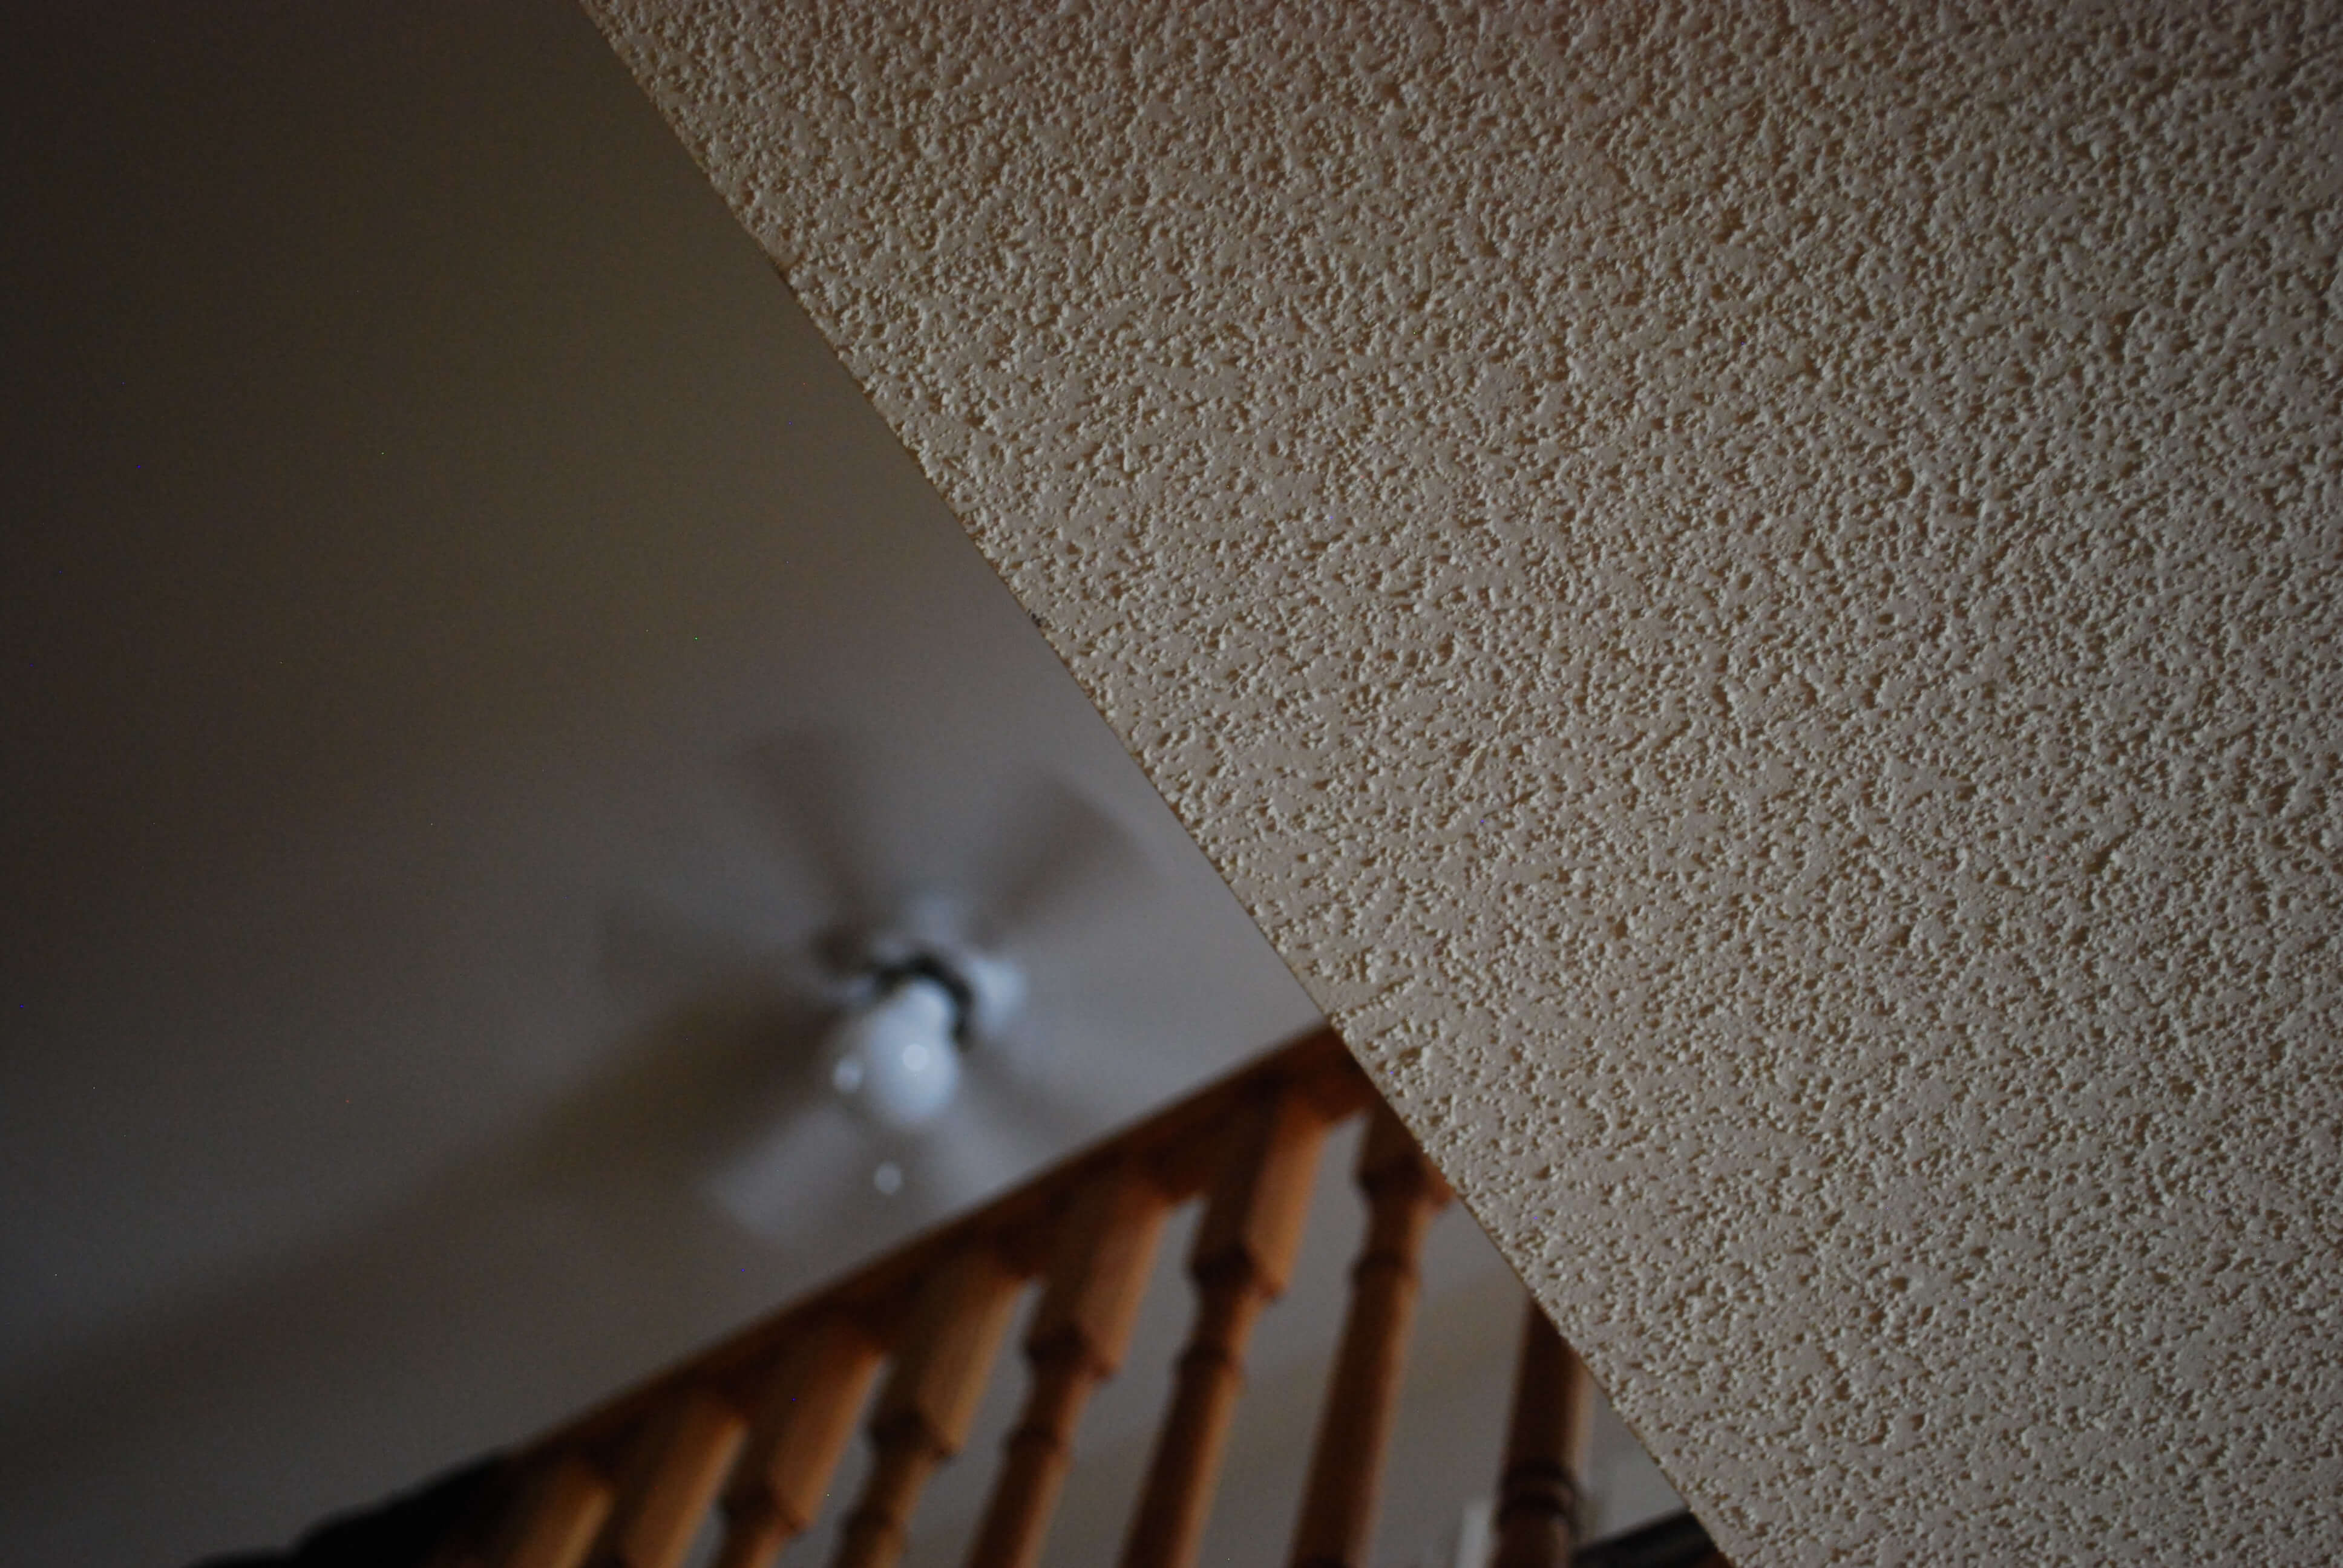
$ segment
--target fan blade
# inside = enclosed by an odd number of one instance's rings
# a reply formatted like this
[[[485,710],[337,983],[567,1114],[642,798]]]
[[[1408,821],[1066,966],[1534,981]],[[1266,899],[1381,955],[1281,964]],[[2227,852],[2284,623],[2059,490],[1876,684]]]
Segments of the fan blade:
[[[801,944],[754,939],[729,923],[722,925],[684,912],[669,903],[633,895],[622,900],[604,916],[599,932],[598,966],[603,980],[622,1001],[670,1005],[679,997],[758,992],[774,996],[820,994],[824,980]]]
[[[801,1242],[849,1218],[860,1189],[867,1190],[874,1155],[870,1138],[847,1110],[833,1100],[817,1099],[804,1101],[716,1170],[706,1184],[714,1197],[743,1227],[775,1242]]]
[[[786,732],[756,744],[742,754],[739,764],[761,801],[769,809],[784,834],[784,847],[797,854],[819,881],[834,917],[849,924],[864,924],[881,913],[889,890],[882,883],[882,849],[865,817],[873,793],[870,770],[843,735],[825,729]]]
[[[1116,901],[1128,900],[1151,878],[1151,865],[1121,824],[1088,799],[1056,779],[1043,776],[1025,790],[1009,814],[986,885],[992,890],[983,910],[996,940],[1011,940],[1025,933],[1069,925]]]
[[[1047,1149],[1050,1158],[1059,1158],[1097,1140],[1124,1121],[1137,1119],[1161,1101],[1159,1098],[1099,1092],[1106,1083],[1096,1058],[1085,1063],[1074,1081],[1014,1060],[1013,1048],[982,1047],[972,1057],[968,1076],[989,1100],[1013,1101],[1012,1114],[1035,1147]]]
[[[961,1096],[917,1148],[912,1162],[925,1195],[944,1213],[960,1212],[988,1199],[1048,1162],[1056,1151],[1025,1121],[1022,1104],[1013,1094],[979,1074],[963,1078]]]
[[[797,998],[771,992],[705,999],[659,1020],[550,1114],[537,1134],[543,1160],[550,1172],[606,1185],[637,1180],[684,1178],[704,1167],[709,1151],[735,1146],[805,1096],[806,1064],[819,1016]]]

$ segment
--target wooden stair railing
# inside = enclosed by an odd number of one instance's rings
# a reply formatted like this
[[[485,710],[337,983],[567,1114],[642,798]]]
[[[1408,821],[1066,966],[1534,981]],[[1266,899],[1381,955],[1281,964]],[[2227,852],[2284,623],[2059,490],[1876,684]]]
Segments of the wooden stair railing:
[[[864,1327],[840,1313],[813,1315],[779,1355],[764,1383],[754,1433],[724,1500],[725,1527],[716,1568],[767,1568],[788,1542],[811,1525],[882,1357],[882,1346]]]
[[[1117,1371],[1132,1330],[1168,1207],[1161,1192],[1134,1162],[1106,1173],[1076,1200],[1076,1212],[1065,1230],[1025,1347],[1033,1375],[1025,1412],[1008,1439],[1003,1467],[968,1560],[972,1568],[1031,1568],[1040,1558],[1043,1537],[1069,1463],[1074,1426],[1093,1385]]]
[[[1324,1123],[1316,1110],[1291,1092],[1268,1094],[1242,1108],[1232,1143],[1194,1241],[1189,1271],[1197,1288],[1198,1306],[1190,1340],[1179,1357],[1172,1400],[1158,1441],[1122,1555],[1123,1568],[1182,1568],[1192,1560],[1210,1504],[1222,1450],[1242,1383],[1243,1351],[1259,1312],[1282,1292],[1300,1241]]]
[[[1449,1199],[1447,1188],[1329,1030],[1318,1030],[518,1451],[482,1494],[487,1500],[432,1559],[437,1568],[679,1568],[720,1505],[716,1568],[765,1568],[814,1521],[878,1372],[888,1372],[866,1423],[873,1462],[838,1535],[838,1568],[891,1568],[901,1554],[925,1482],[960,1449],[1023,1290],[1038,1278],[1042,1292],[1024,1340],[1028,1391],[966,1560],[970,1568],[1034,1568],[1067,1476],[1075,1427],[1092,1390],[1121,1365],[1167,1216],[1192,1199],[1206,1203],[1189,1256],[1195,1313],[1121,1558],[1126,1568],[1190,1568],[1206,1523],[1253,1322],[1285,1287],[1304,1225],[1319,1150],[1330,1128],[1364,1111],[1372,1117],[1354,1175],[1369,1216],[1291,1548],[1292,1568],[1364,1568],[1414,1307],[1419,1251],[1429,1223]],[[1533,1305],[1528,1313],[1499,1497],[1497,1568],[1542,1568],[1572,1561],[1591,1388],[1583,1367]],[[1682,1563],[1723,1563],[1687,1515],[1687,1526],[1651,1536]]]
[[[1371,1224],[1353,1274],[1353,1292],[1336,1354],[1333,1376],[1320,1421],[1291,1558],[1293,1568],[1343,1568],[1365,1563],[1372,1539],[1383,1453],[1395,1409],[1416,1298],[1418,1256],[1430,1221],[1449,1198],[1448,1188],[1394,1114],[1380,1105],[1373,1111],[1358,1164],[1357,1183],[1368,1200]]]
[[[1542,1313],[1534,1309],[1525,1313],[1508,1434],[1497,1497],[1497,1546],[1492,1568],[1555,1568],[1569,1561],[1580,1541],[1581,1483],[1591,1425],[1593,1387],[1584,1367]]]

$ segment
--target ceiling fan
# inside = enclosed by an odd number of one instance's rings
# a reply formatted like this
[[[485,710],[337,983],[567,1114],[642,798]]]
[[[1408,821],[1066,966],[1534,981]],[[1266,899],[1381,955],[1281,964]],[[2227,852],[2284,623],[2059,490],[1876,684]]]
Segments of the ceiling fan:
[[[1111,1071],[1111,1040],[1076,1053],[1055,1042],[1069,976],[1086,969],[1079,950],[1098,928],[1145,901],[1149,861],[1124,828],[1081,792],[1052,777],[966,759],[950,778],[886,755],[881,743],[830,730],[793,730],[763,741],[738,757],[709,844],[659,898],[630,897],[604,922],[604,969],[681,1017],[714,996],[750,983],[773,1001],[749,1050],[730,1052],[705,1099],[719,1111],[704,1166],[704,1189],[739,1223],[772,1240],[793,1239],[876,1201],[940,1211],[975,1201],[1103,1129],[1098,1074]]]

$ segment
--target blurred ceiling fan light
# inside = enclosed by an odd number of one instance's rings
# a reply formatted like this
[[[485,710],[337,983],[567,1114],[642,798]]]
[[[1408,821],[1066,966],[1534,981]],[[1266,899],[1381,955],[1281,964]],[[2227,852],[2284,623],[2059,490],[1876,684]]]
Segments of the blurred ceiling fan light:
[[[907,1131],[929,1123],[948,1108],[958,1091],[961,1071],[960,1049],[955,1038],[960,1021],[960,1004],[940,980],[916,973],[894,981],[864,1005],[849,1011],[831,1027],[826,1045],[832,1085],[852,1107],[881,1126]]]

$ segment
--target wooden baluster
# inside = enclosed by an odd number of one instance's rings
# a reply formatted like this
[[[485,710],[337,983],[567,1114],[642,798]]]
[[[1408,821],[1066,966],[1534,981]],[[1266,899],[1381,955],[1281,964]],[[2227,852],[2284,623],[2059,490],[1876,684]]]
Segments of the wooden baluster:
[[[1190,1256],[1200,1302],[1189,1341],[1178,1360],[1174,1392],[1124,1549],[1124,1568],[1185,1568],[1192,1560],[1209,1509],[1222,1451],[1242,1378],[1242,1353],[1259,1311],[1282,1292],[1302,1231],[1324,1123],[1298,1096],[1282,1093],[1258,1101],[1242,1113]]]
[[[786,1543],[811,1525],[883,1353],[880,1345],[859,1323],[834,1314],[808,1325],[784,1351],[765,1380],[748,1446],[725,1500],[726,1533],[716,1568],[767,1568]]]
[[[1138,1170],[1127,1168],[1098,1178],[1079,1198],[1057,1243],[1044,1293],[1025,1342],[1033,1378],[1025,1409],[1007,1441],[1003,1469],[967,1561],[971,1568],[1033,1568],[1064,1479],[1072,1432],[1092,1388],[1120,1366],[1149,1276],[1168,1204],[1160,1191]]]
[[[747,1421],[731,1404],[703,1387],[678,1390],[665,1409],[649,1421],[630,1466],[628,1482],[593,1557],[598,1568],[679,1568],[746,1436]]]
[[[991,1248],[974,1245],[941,1266],[922,1289],[903,1352],[896,1362],[870,1426],[877,1458],[862,1495],[846,1522],[836,1563],[839,1568],[890,1568],[901,1553],[910,1511],[930,1473],[960,1448],[982,1392],[999,1342],[1014,1308],[1021,1281]]]
[[[1593,1395],[1591,1377],[1574,1352],[1565,1343],[1534,1300],[1527,1308],[1504,1460],[1498,1490],[1497,1547],[1492,1568],[1560,1568],[1570,1562],[1580,1534],[1581,1481],[1591,1428]]]
[[[1383,1459],[1402,1378],[1418,1287],[1417,1260],[1428,1223],[1451,1194],[1396,1115],[1378,1107],[1363,1141],[1355,1177],[1369,1203],[1369,1235],[1353,1269],[1353,1293],[1319,1429],[1290,1561],[1294,1568],[1363,1568],[1373,1532]]]
[[[540,1473],[524,1486],[511,1532],[495,1558],[500,1568],[576,1568],[583,1563],[612,1506],[616,1489],[600,1470],[578,1454],[568,1453],[540,1460]]]

